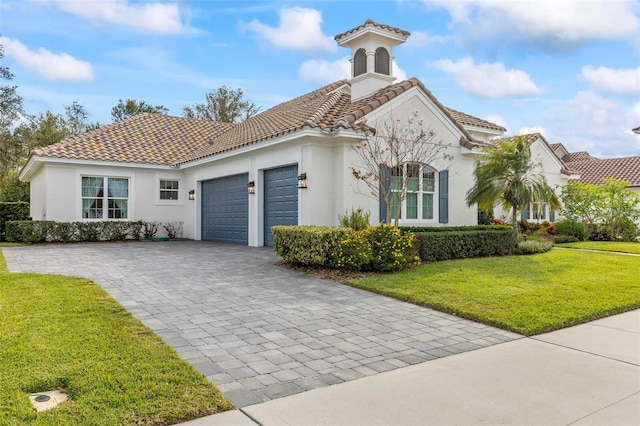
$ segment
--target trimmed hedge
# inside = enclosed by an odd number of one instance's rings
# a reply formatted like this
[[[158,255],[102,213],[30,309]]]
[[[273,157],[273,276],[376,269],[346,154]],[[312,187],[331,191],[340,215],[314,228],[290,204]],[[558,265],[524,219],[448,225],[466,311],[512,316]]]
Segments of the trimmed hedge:
[[[431,233],[446,232],[473,232],[477,231],[500,230],[508,230],[513,232],[512,226],[498,225],[474,225],[470,226],[422,226],[400,226],[399,228],[404,232],[420,233],[425,232]]]
[[[155,236],[159,225],[155,222],[133,221],[102,221],[80,222],[66,222],[20,220],[22,221],[10,221],[6,223],[6,241],[28,243],[51,242],[75,242],[120,240],[131,239],[138,240],[144,237],[149,238]],[[171,222],[172,227],[178,226],[182,222]]]
[[[343,227],[307,226],[284,226],[273,226],[271,230],[273,235],[274,243],[273,247],[275,252],[286,262],[309,265],[334,266],[334,256],[340,245],[341,241],[352,229]]]
[[[0,241],[6,241],[6,223],[10,221],[29,220],[30,208],[29,203],[23,202],[0,202]]]
[[[498,229],[492,228],[481,230],[469,230],[425,232],[415,232],[419,242],[418,254],[423,261],[440,261],[454,259],[495,256],[511,255],[515,254],[518,246],[511,227],[500,226]]]

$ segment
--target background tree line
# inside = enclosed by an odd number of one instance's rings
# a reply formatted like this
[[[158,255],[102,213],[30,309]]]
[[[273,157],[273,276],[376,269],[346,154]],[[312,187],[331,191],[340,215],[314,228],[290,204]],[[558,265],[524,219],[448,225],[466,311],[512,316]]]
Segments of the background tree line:
[[[14,76],[7,66],[0,66],[0,201],[29,201],[29,184],[19,181],[18,176],[31,151],[56,143],[68,138],[99,128],[103,124],[90,121],[90,114],[78,100],[69,105],[64,106],[65,114],[58,114],[48,111],[31,114],[24,110],[23,99],[18,93],[18,87],[12,83]],[[253,103],[245,99],[242,89],[233,89],[223,86],[205,94],[205,102],[183,107],[182,115],[187,118],[237,123],[257,113],[260,109]],[[111,108],[111,117],[114,122],[126,119],[141,113],[167,114],[170,110],[163,105],[152,105],[143,100],[131,99],[119,99],[117,104]],[[4,57],[4,47],[0,44],[0,62]]]

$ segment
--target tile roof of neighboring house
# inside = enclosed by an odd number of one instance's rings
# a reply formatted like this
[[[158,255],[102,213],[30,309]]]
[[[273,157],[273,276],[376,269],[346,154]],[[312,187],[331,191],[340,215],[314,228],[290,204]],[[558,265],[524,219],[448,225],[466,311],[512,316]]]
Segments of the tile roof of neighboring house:
[[[565,148],[564,147],[562,143],[550,143],[549,146],[555,151],[561,147]]]
[[[414,87],[419,87],[459,128],[463,136],[461,143],[468,148],[493,145],[473,140],[462,126],[466,125],[479,126],[504,131],[504,128],[472,116],[444,107],[419,80],[413,78],[386,87],[365,98],[351,102],[348,80],[340,80],[299,97],[283,103],[249,118],[240,124],[232,124],[173,117],[156,114],[140,114],[129,119],[107,125],[101,128],[35,151],[38,156],[121,162],[175,165],[197,160],[306,128],[315,129],[358,128],[363,125],[358,122],[362,117]]]
[[[52,145],[38,149],[32,153],[38,156],[134,163],[172,165],[187,152],[191,152],[209,144],[215,138],[234,126],[232,124],[168,116],[159,114],[143,113],[122,121],[118,121]]]
[[[573,162],[584,161],[597,160],[597,158],[593,157],[586,151],[580,151],[576,152],[569,153],[562,159],[566,162]]]
[[[493,142],[496,144],[506,141],[510,141],[517,137],[524,137],[529,144],[533,143],[538,140],[540,140],[549,147],[549,148],[554,155],[559,161],[562,165],[561,172],[566,175],[569,175],[577,173],[576,169],[572,168],[561,158],[559,158],[555,152],[554,145],[556,149],[557,148],[563,145],[561,144],[549,144],[542,134],[538,133],[531,133],[529,134],[512,136],[495,140]]]
[[[358,26],[349,30],[339,34],[334,37],[335,40],[338,41],[344,37],[349,35],[361,29],[368,27],[372,27],[390,31],[399,34],[403,36],[409,36],[410,32],[403,30],[399,28],[377,23],[370,19],[367,19],[364,24]]]
[[[586,183],[597,184],[603,183],[603,179],[609,178],[613,178],[629,182],[630,186],[640,186],[640,156],[605,159],[599,159],[591,156],[584,152],[578,153],[570,153],[571,157],[576,159],[566,163],[573,169],[578,170],[581,175],[578,181]],[[579,157],[573,154],[581,154]]]

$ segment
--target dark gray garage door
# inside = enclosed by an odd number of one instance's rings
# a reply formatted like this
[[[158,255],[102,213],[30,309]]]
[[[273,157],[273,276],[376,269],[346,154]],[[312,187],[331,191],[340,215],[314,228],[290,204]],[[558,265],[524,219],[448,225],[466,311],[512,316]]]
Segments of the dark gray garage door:
[[[202,200],[201,204],[202,208],[202,240],[248,244],[248,195],[247,190],[248,174],[241,174],[202,182],[201,188]]]
[[[264,244],[268,246],[273,246],[273,237],[271,231],[271,227],[275,225],[298,225],[298,195],[297,180],[298,170],[297,165],[273,169],[264,171]]]

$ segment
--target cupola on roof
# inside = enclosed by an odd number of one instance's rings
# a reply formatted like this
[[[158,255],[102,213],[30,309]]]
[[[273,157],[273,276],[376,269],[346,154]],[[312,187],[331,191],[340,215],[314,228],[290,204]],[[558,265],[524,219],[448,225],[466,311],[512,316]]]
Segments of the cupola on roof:
[[[405,42],[410,33],[404,30],[375,22],[369,19],[365,23],[343,33],[336,35],[335,39],[340,47],[351,48],[351,78],[349,82],[351,86],[351,97],[353,101],[363,98],[393,83],[396,79],[393,75],[393,64],[392,47]]]

